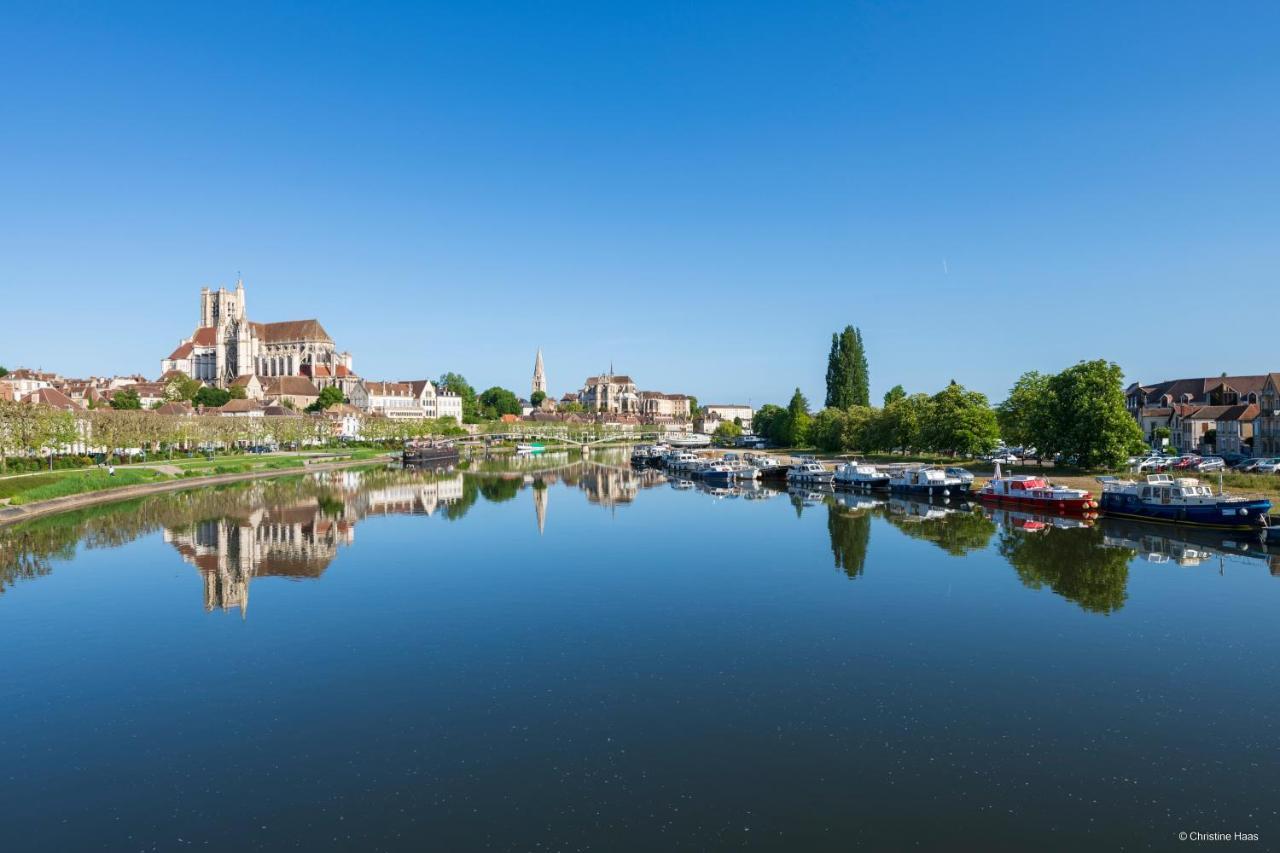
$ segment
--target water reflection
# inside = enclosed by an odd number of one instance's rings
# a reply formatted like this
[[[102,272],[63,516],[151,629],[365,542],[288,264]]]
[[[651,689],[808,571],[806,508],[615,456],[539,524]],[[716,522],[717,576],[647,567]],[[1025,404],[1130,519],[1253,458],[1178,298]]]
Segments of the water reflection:
[[[642,491],[664,485],[692,494],[679,500],[765,500],[784,495],[797,517],[808,521],[807,511],[824,511],[833,565],[853,580],[866,572],[875,527],[931,543],[947,555],[961,557],[990,548],[1009,564],[1024,587],[1049,590],[1093,613],[1114,613],[1127,602],[1129,563],[1136,556],[1151,562],[1193,566],[1243,558],[1280,576],[1280,554],[1260,541],[1204,531],[1108,519],[1092,520],[977,507],[967,503],[890,498],[806,488],[783,491],[765,485],[723,486],[669,478],[659,470],[631,468],[625,451],[583,457],[567,454],[472,459],[463,471],[436,473],[377,469],[322,473],[160,495],[42,519],[0,530],[0,594],[17,581],[46,576],[55,561],[74,559],[77,543],[87,548],[115,547],[155,531],[204,579],[204,609],[247,613],[251,581],[257,578],[317,579],[341,552],[355,543],[358,523],[371,516],[419,515],[456,523],[481,501],[502,505],[528,494],[539,535],[554,523],[551,490],[557,486],[581,494],[588,504],[614,512],[637,501]]]

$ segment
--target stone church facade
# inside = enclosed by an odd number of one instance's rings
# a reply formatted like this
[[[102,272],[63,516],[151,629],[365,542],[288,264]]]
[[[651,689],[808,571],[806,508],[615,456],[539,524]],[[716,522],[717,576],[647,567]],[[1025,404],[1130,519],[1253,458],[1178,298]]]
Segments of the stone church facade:
[[[332,384],[345,388],[356,381],[350,353],[338,351],[332,339],[316,319],[264,323],[251,322],[247,317],[243,282],[238,281],[234,290],[201,288],[200,325],[161,364],[162,373],[180,371],[193,378],[218,387],[228,387],[239,378],[248,376],[271,377],[305,376],[321,388]]]

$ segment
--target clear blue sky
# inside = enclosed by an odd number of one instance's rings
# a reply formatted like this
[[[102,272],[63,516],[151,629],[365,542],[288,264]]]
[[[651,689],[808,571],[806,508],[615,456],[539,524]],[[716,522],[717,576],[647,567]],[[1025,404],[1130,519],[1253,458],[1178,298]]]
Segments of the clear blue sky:
[[[645,3],[599,3],[6,5],[0,35],[3,123],[0,152],[0,362],[68,373],[158,371],[158,362],[195,323],[200,286],[231,285],[242,270],[254,320],[318,317],[367,378],[408,378],[458,369],[480,388],[499,383],[526,395],[536,347],[543,346],[552,392],[562,393],[611,363],[647,388],[694,393],[705,401],[783,401],[797,384],[819,405],[830,332],[850,322],[863,328],[876,397],[893,384],[932,392],[954,378],[999,399],[1020,372],[1106,356],[1138,379],[1280,369],[1280,155],[1280,6],[1274,3]]]

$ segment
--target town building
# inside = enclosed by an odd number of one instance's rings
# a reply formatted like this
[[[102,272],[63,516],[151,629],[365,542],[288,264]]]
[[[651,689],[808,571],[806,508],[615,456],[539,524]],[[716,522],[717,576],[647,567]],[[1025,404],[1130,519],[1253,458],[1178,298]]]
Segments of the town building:
[[[1254,423],[1253,456],[1258,457],[1272,458],[1280,457],[1280,373],[1269,373],[1266,378],[1259,396],[1259,413]]]
[[[750,405],[734,404],[708,404],[701,407],[705,414],[716,418],[722,422],[730,422],[738,424],[744,431],[751,432],[753,410]]]
[[[461,396],[438,388],[429,379],[395,382],[363,382],[363,389],[367,397],[367,403],[363,408],[368,412],[392,418],[404,418],[427,419],[450,418],[461,424],[463,416]]]
[[[636,385],[630,376],[615,374],[610,367],[610,372],[588,377],[578,395],[578,401],[590,412],[625,413],[637,413],[639,409],[639,398]]]
[[[256,374],[263,377],[304,376],[315,378],[323,366],[328,378],[346,378],[352,375],[351,353],[338,351],[332,339],[316,319],[266,323],[250,322],[246,310],[244,285],[239,280],[233,292],[222,288],[215,292],[206,287],[201,292],[199,324],[191,336],[183,339],[172,353],[161,361],[161,373],[180,371],[188,376],[219,387],[227,387],[239,377]]]
[[[669,394],[653,391],[639,391],[638,395],[639,401],[639,414],[654,423],[688,419],[691,412],[691,400],[687,395],[679,394]]]

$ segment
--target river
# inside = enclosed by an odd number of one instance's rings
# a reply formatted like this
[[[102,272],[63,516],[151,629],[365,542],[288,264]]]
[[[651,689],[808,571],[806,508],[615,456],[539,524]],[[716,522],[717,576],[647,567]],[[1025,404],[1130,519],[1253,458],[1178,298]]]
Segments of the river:
[[[1251,832],[1279,844],[1280,558],[1251,542],[1104,520],[1087,525],[959,506],[766,489],[718,492],[677,484],[610,453],[475,463],[463,474],[349,470],[166,494],[0,528],[0,645],[6,652],[0,689],[0,820],[7,850],[272,849],[898,849],[1170,849],[1181,832]]]

